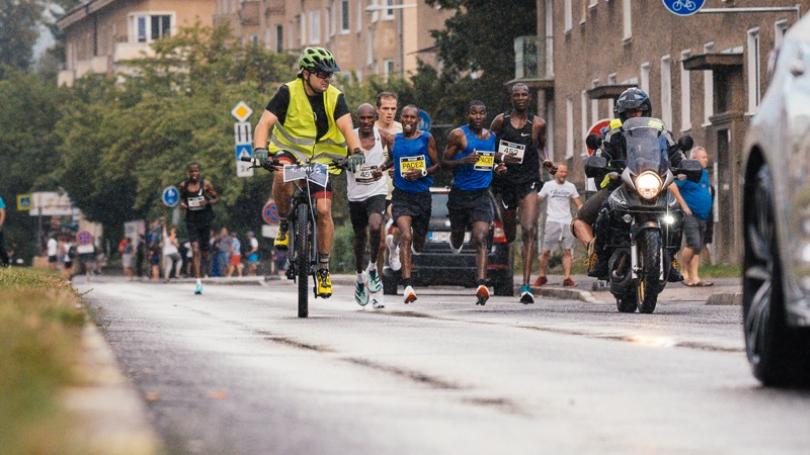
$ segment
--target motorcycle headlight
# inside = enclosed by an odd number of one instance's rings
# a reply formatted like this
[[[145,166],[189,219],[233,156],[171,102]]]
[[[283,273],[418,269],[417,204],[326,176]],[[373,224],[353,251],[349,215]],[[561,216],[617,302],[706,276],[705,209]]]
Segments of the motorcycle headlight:
[[[660,177],[655,173],[648,171],[642,173],[636,178],[635,183],[636,188],[640,196],[645,199],[650,200],[654,199],[658,195],[661,190],[663,183]]]

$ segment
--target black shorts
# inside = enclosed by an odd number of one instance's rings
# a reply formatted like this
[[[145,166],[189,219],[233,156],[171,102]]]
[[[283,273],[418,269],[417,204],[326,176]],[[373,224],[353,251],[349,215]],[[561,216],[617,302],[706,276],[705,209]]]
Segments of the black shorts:
[[[57,256],[48,256],[48,262],[51,263],[56,263],[58,259]]]
[[[539,192],[542,187],[542,182],[538,180],[532,180],[522,183],[504,183],[492,184],[493,192],[499,199],[504,209],[509,210],[517,210],[521,200],[527,195],[532,192]]]
[[[207,223],[187,222],[186,224],[189,240],[191,243],[198,242],[201,251],[209,251],[210,243],[210,238],[211,224]]]
[[[593,225],[595,222],[602,207],[608,199],[614,188],[614,187],[609,186],[606,188],[602,188],[594,194],[587,198],[587,199],[577,212],[576,219],[583,221],[589,225]]]
[[[386,195],[374,195],[362,201],[349,201],[349,210],[351,223],[355,231],[359,231],[364,229],[368,226],[369,215],[376,213],[383,216],[386,209]]]
[[[705,248],[705,244],[707,227],[707,222],[693,215],[688,215],[684,217],[683,226],[683,231],[687,247],[688,247],[698,254]]]
[[[424,237],[427,235],[432,209],[431,205],[432,199],[430,192],[412,193],[395,189],[393,194],[392,205],[392,217],[395,223],[402,216],[410,216],[412,219],[412,228],[415,236]]]
[[[494,217],[494,209],[492,199],[488,189],[474,190],[468,191],[452,188],[449,194],[447,204],[451,225],[453,230],[467,229],[475,222],[484,222],[489,223],[493,221]]]

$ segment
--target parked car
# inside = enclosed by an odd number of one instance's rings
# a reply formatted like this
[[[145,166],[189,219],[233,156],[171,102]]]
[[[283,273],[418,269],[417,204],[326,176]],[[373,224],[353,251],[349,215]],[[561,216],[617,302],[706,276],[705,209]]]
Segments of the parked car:
[[[753,120],[745,141],[743,170],[744,176],[742,204],[744,249],[743,254],[743,323],[747,356],[755,377],[767,386],[783,386],[810,382],[810,18],[806,17],[791,28],[780,47],[772,57],[769,72],[771,83]]]
[[[432,211],[427,240],[423,252],[413,256],[414,264],[412,278],[414,285],[420,287],[446,285],[455,285],[473,287],[476,282],[476,274],[475,253],[468,233],[460,253],[453,253],[450,243],[450,224],[447,204],[449,188],[431,188],[432,198]],[[513,273],[510,249],[504,232],[502,223],[496,211],[496,219],[490,227],[488,277],[492,284],[495,295],[502,296],[514,296]],[[383,276],[384,294],[396,295],[399,276],[399,272],[394,272],[386,265]]]

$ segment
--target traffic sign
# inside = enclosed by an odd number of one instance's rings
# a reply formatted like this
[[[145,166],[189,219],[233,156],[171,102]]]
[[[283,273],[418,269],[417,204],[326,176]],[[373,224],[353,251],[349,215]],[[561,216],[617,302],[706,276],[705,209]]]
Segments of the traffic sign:
[[[264,206],[262,210],[262,217],[263,221],[267,224],[272,225],[280,223],[281,218],[279,213],[278,208],[274,201],[275,200],[270,199]]]
[[[240,122],[244,122],[252,115],[253,111],[244,101],[240,101],[232,108],[231,114],[234,118]]]
[[[667,9],[674,14],[680,16],[689,16],[695,14],[704,6],[705,0],[662,0],[662,2]]]
[[[92,244],[93,239],[93,235],[90,232],[86,231],[81,231],[79,232],[78,232],[76,237],[79,244],[82,245],[88,245]]]
[[[17,210],[20,211],[30,211],[32,204],[32,198],[30,193],[28,194],[19,194],[16,196]]]
[[[586,135],[586,137],[590,135],[594,135],[600,138],[604,138],[603,130],[608,129],[610,125],[610,118],[606,119],[602,119],[594,123],[589,129]],[[591,156],[597,151],[586,146],[586,149],[584,155]]]
[[[234,134],[235,144],[252,144],[252,133],[251,124],[248,122],[238,122],[234,124]]]
[[[429,114],[425,111],[420,109],[418,113],[419,119],[420,119],[417,128],[421,131],[425,132],[429,132],[432,124],[432,120]]]
[[[179,190],[175,186],[171,185],[165,188],[162,193],[162,202],[168,207],[175,207],[179,203],[180,195]]]
[[[237,177],[252,177],[254,173],[250,162],[244,162],[240,160],[244,157],[253,157],[253,150],[251,144],[237,144],[235,147],[235,155],[237,171]]]

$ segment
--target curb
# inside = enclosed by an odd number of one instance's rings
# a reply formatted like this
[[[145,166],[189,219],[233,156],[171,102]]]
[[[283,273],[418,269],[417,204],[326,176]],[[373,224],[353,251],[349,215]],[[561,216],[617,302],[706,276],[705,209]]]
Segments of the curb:
[[[555,288],[551,287],[541,288],[532,287],[532,292],[536,295],[544,297],[549,297],[554,299],[569,300],[579,300],[587,303],[600,304],[604,304],[606,303],[595,298],[591,292],[576,289],[560,288]]]
[[[77,367],[81,385],[68,388],[63,395],[64,407],[80,422],[74,436],[92,453],[139,455],[151,455],[162,453],[162,444],[150,425],[142,402],[128,379],[121,373],[112,350],[95,325],[93,321],[88,321],[82,330],[82,351]]]
[[[742,305],[742,294],[739,292],[732,292],[730,293],[719,293],[711,295],[707,300],[705,304],[708,305]]]

